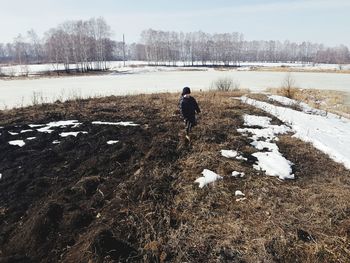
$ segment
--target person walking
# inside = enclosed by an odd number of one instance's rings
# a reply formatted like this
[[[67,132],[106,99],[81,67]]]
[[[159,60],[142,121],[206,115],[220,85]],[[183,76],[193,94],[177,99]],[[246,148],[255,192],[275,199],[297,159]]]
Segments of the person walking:
[[[181,95],[179,105],[181,114],[183,118],[185,123],[186,137],[187,140],[190,141],[190,139],[189,135],[192,129],[196,124],[196,112],[197,114],[201,112],[197,102],[194,97],[191,96],[191,91],[189,87],[184,87]]]

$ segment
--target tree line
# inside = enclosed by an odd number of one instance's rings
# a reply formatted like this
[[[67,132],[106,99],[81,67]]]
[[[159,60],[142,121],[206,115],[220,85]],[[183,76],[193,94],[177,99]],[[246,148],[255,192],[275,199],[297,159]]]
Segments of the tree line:
[[[218,34],[211,34],[203,32],[191,32],[187,33],[166,31],[158,31],[150,29],[142,32],[140,43],[134,44],[132,54],[139,60],[147,60],[150,64],[163,65],[174,65],[178,62],[182,62],[186,65],[223,65],[228,66],[232,65],[236,66],[241,62],[292,62],[315,63],[326,63],[341,64],[350,63],[350,55],[348,47],[341,45],[333,48],[327,47],[321,44],[307,42],[297,43],[286,41],[282,42],[278,41],[248,41],[244,39],[244,35],[239,32]]]
[[[63,65],[63,70],[69,72],[73,70],[83,72],[95,70],[106,70],[108,61],[118,59],[117,51],[120,49],[120,43],[111,39],[112,32],[110,27],[103,18],[92,18],[88,20],[67,21],[54,28],[47,31],[41,39],[37,35],[34,30],[29,30],[25,36],[19,34],[12,43],[0,44],[0,63],[23,65],[32,64],[51,63],[54,69],[58,71],[62,69],[58,66]]]
[[[327,47],[321,44],[306,42],[298,43],[287,41],[249,41],[244,39],[244,35],[238,32],[217,34],[213,34],[202,32],[186,32],[162,31],[150,29],[142,31],[139,42],[127,44],[121,41],[112,40],[112,30],[103,18],[92,18],[88,20],[67,21],[47,31],[41,39],[33,30],[28,31],[26,35],[18,35],[12,43],[0,44],[0,63],[21,65],[46,63],[50,63],[59,72],[61,66],[67,72],[74,70],[85,72],[93,70],[107,70],[109,61],[126,59],[147,61],[151,65],[178,65],[180,61],[182,65],[195,66],[210,66],[214,65],[237,66],[241,62],[288,62],[350,64],[350,55],[348,47],[342,45],[335,47]]]

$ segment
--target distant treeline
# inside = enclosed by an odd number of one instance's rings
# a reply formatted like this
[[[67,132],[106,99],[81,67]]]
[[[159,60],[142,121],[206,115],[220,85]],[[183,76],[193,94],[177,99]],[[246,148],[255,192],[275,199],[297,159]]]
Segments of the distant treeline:
[[[121,43],[111,40],[111,28],[103,18],[93,18],[86,21],[81,20],[77,21],[68,21],[46,32],[43,38],[39,38],[33,29],[28,31],[26,37],[19,35],[14,39],[13,43],[0,44],[0,63],[23,65],[32,64],[51,63],[55,69],[59,70],[59,65],[63,63],[65,72],[73,70],[84,72],[95,70],[105,70],[107,67],[107,61],[118,59],[116,52]],[[73,68],[71,64],[76,64]]]
[[[288,41],[247,41],[241,33],[210,34],[203,32],[192,32],[188,33],[168,31],[159,31],[151,29],[143,31],[139,43],[126,44],[121,41],[117,42],[111,39],[112,32],[110,27],[103,18],[93,18],[88,20],[68,21],[46,32],[40,39],[34,30],[27,31],[26,36],[18,35],[12,43],[0,44],[0,64],[16,64],[20,65],[46,63],[50,63],[58,70],[58,64],[64,64],[65,71],[71,71],[71,65],[75,64],[74,69],[83,72],[94,70],[107,70],[107,61],[126,59],[148,61],[150,65],[176,65],[179,61],[186,65],[220,65],[233,66],[238,65],[240,61],[251,62],[255,61],[266,62],[289,62],[322,63],[343,64],[350,63],[350,55],[348,47],[342,45],[335,47],[326,47],[322,45],[308,42],[296,43]]]
[[[192,65],[198,64],[205,65],[237,65],[240,61],[251,62],[255,61],[264,62],[294,62],[317,63],[326,63],[341,64],[350,63],[350,55],[348,47],[341,45],[337,47],[330,48],[323,45],[308,42],[296,43],[288,41],[283,42],[277,41],[246,41],[241,33],[210,34],[202,32],[193,32],[189,33],[162,31],[158,31],[150,29],[142,32],[140,43],[132,45],[132,53],[136,59],[148,61],[155,64],[165,64],[170,65],[180,61]]]

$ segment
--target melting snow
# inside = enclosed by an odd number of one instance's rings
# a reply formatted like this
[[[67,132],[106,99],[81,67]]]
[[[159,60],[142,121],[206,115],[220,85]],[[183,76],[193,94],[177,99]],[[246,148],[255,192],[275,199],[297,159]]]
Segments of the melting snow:
[[[108,143],[106,144],[110,145],[115,144],[119,142],[118,140],[111,140],[106,142]]]
[[[294,174],[292,174],[292,170],[291,167],[292,163],[286,159],[278,152],[258,152],[251,155],[255,156],[258,160],[258,164],[253,166],[256,169],[265,171],[266,174],[272,176],[277,176],[281,179],[294,179]]]
[[[253,142],[250,142],[252,146],[259,150],[267,150],[270,152],[258,152],[251,155],[258,159],[258,163],[253,167],[258,170],[263,170],[268,175],[277,176],[281,179],[294,179],[294,175],[291,168],[292,163],[283,157],[279,150],[278,146],[273,142],[277,140],[276,134],[282,134],[290,131],[290,128],[284,125],[270,125],[271,118],[262,116],[249,115],[245,115],[244,118],[245,122],[244,124],[248,126],[259,126],[263,128],[259,129],[252,128],[238,129],[238,131],[244,134],[249,133]]]
[[[270,151],[277,151],[279,150],[277,145],[274,143],[263,141],[254,141],[250,144],[253,146],[257,149],[259,150],[268,149]]]
[[[61,127],[72,126],[72,128],[75,128],[82,124],[80,123],[76,120],[66,120],[68,121],[63,121],[51,122],[45,125],[45,127],[37,129],[37,131],[46,133],[50,133],[54,131],[50,128],[58,127]],[[31,127],[30,124],[29,126]],[[42,126],[44,125],[39,125]]]
[[[275,106],[268,103],[255,100],[242,96],[241,101],[261,109],[275,116],[284,122],[289,124],[295,132],[294,137],[298,138],[306,142],[310,142],[318,149],[329,155],[333,160],[343,164],[348,169],[350,169],[350,120],[345,118],[341,118],[333,114],[328,114],[327,116],[313,115],[287,108]]]
[[[276,101],[284,105],[289,106],[299,106],[302,110],[302,111],[306,113],[311,114],[326,116],[327,114],[327,112],[322,110],[311,108],[308,104],[281,96],[275,95],[271,95],[267,97],[271,100]]]
[[[271,123],[271,118],[264,116],[246,115],[244,115],[244,125],[247,126],[256,126],[265,127],[269,127],[271,126],[270,121]]]
[[[235,192],[235,196],[240,196],[244,197],[246,195],[244,194],[239,190],[236,190]]]
[[[234,177],[240,178],[238,177],[244,177],[245,173],[236,171],[233,171],[231,175]]]
[[[23,140],[16,140],[12,141],[7,142],[11,145],[22,147],[26,144],[25,143]]]
[[[45,126],[45,124],[29,124],[28,126],[32,128],[35,128]]]
[[[240,155],[237,151],[231,150],[222,150],[220,151],[222,156],[228,158],[236,158],[238,160],[246,160],[248,159]]]
[[[238,154],[238,152],[237,151],[229,150],[221,150],[221,154],[223,157],[230,158],[235,158]]]
[[[214,172],[207,169],[204,169],[202,173],[203,176],[195,180],[196,183],[199,183],[199,188],[203,188],[204,186],[208,184],[216,181],[223,178],[221,176],[215,173]]]
[[[124,122],[109,122],[97,121],[93,121],[92,124],[99,125],[107,125],[124,126],[139,126],[139,124],[136,124],[130,121]]]
[[[85,131],[78,131],[76,132],[63,132],[59,134],[61,137],[74,136],[76,137],[79,133],[85,134],[89,133]]]
[[[28,129],[27,130],[23,130],[19,132],[21,133],[24,133],[31,132],[34,130]]]

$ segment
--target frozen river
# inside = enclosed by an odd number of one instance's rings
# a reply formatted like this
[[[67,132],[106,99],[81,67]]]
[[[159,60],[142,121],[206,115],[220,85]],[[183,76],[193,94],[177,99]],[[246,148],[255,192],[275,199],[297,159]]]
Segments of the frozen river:
[[[115,95],[124,95],[145,93],[168,92],[180,92],[184,86],[188,86],[195,90],[206,90],[210,89],[211,83],[221,77],[228,77],[233,78],[235,82],[239,83],[241,88],[247,88],[253,91],[262,91],[268,88],[280,87],[287,73],[282,72],[266,72],[244,71],[217,71],[211,69],[207,71],[169,71],[117,74],[113,73],[108,75],[49,78],[18,80],[0,80],[0,109],[29,105],[33,103],[34,93],[37,98],[43,98],[45,102],[49,102],[75,97],[81,97]],[[291,73],[298,87],[309,89],[325,89],[343,91],[350,93],[350,74],[318,73]]]

